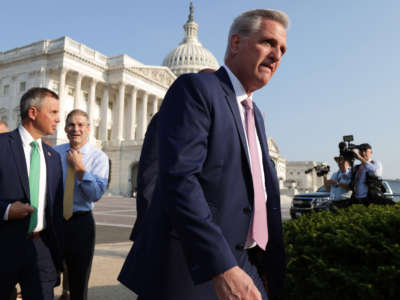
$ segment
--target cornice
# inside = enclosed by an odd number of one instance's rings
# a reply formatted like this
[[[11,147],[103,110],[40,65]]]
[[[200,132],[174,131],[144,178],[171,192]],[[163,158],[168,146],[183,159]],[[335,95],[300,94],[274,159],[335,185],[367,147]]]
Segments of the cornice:
[[[143,66],[139,66],[141,67],[132,67],[128,69],[131,72],[141,77],[166,89],[168,89],[171,84],[173,83],[176,78],[176,76],[170,71],[164,67],[156,67],[148,66],[150,67]]]
[[[65,49],[64,54],[69,56],[69,57],[77,60],[78,61],[83,62],[94,67],[103,72],[105,72],[109,70],[108,66],[104,66],[95,62],[95,61],[88,59],[85,58],[72,52],[66,50]]]
[[[166,67],[160,66],[151,66],[141,65],[128,67],[123,65],[111,66],[109,64],[110,58],[104,56],[107,61],[99,61],[73,51],[73,48],[61,43],[75,42],[66,37],[53,41],[36,42],[38,43],[30,45],[21,48],[28,49],[33,46],[32,52],[12,56],[7,59],[0,62],[0,67],[1,69],[23,64],[34,62],[35,60],[42,59],[46,61],[46,68],[51,69],[52,58],[57,58],[61,59],[66,58],[71,59],[76,62],[85,64],[87,66],[109,74],[115,72],[127,72],[127,73],[137,77],[150,84],[166,89],[172,84],[176,77],[172,71]],[[53,48],[48,45],[55,45]],[[68,68],[68,65],[63,65],[67,68]],[[60,48],[58,44],[62,45]]]

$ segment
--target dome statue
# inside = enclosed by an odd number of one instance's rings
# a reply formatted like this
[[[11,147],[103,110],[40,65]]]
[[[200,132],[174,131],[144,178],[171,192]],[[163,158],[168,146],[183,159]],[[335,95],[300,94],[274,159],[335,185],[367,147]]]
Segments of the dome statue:
[[[202,46],[197,37],[197,33],[199,25],[194,22],[193,5],[191,2],[190,7],[190,13],[187,21],[184,25],[184,39],[176,48],[169,53],[163,61],[162,65],[169,67],[176,76],[186,73],[195,73],[205,68],[218,69],[219,65],[213,54],[208,50]]]

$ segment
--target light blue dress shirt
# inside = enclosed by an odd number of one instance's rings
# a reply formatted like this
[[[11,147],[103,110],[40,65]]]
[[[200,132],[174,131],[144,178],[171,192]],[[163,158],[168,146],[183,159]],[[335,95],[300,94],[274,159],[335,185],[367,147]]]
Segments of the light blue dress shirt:
[[[96,149],[87,143],[78,150],[82,153],[83,163],[86,169],[82,178],[82,181],[76,178],[74,190],[74,199],[73,212],[80,211],[88,211],[93,209],[94,203],[101,198],[105,191],[108,183],[109,164],[109,160],[106,154],[100,150]],[[60,145],[53,147],[60,154],[61,158],[63,172],[64,188],[65,186],[66,175],[67,169],[67,162],[66,158],[68,152],[71,148],[69,143]]]
[[[351,195],[351,191],[347,190],[340,186],[331,185],[330,190],[330,200],[342,200],[349,199]],[[330,179],[335,180],[339,183],[346,184],[350,184],[351,180],[351,169],[350,167],[344,172],[343,173],[340,169],[332,175]]]
[[[355,182],[356,186],[356,189],[355,198],[359,199],[368,197],[368,187],[366,183],[366,177],[367,171],[369,175],[374,176],[374,175],[380,178],[382,178],[382,166],[381,162],[377,161],[369,161],[367,162],[366,162],[364,170],[362,172],[359,182]]]

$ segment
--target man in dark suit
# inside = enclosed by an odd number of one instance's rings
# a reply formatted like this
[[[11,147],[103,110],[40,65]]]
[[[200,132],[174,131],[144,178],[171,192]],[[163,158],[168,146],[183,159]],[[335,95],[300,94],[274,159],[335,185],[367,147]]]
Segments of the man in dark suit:
[[[147,128],[143,144],[139,161],[137,180],[136,210],[137,214],[136,220],[131,233],[130,238],[131,242],[135,240],[140,230],[147,210],[150,204],[157,181],[159,168],[158,167],[158,138],[157,134],[158,126],[158,112],[152,118]],[[213,69],[207,68],[199,71],[199,73],[211,73],[217,71]]]
[[[59,121],[59,104],[57,94],[45,88],[32,88],[21,97],[20,109],[22,124],[14,131],[0,135],[0,266],[0,299],[7,299],[16,283],[20,284],[24,300],[37,299],[53,300],[53,289],[57,280],[57,271],[61,269],[62,256],[60,252],[61,244],[59,239],[62,229],[62,202],[63,188],[61,162],[58,153],[40,140],[43,136],[53,134]]]
[[[285,13],[271,10],[252,10],[244,13],[236,18],[230,29],[224,66],[214,73],[182,75],[176,80],[167,93],[159,113],[158,131],[159,147],[159,176],[152,200],[140,231],[122,269],[119,280],[145,300],[160,299],[263,299],[280,294],[283,288],[285,261],[281,219],[279,187],[275,169],[269,154],[261,112],[252,101],[252,93],[266,85],[277,69],[286,50],[286,29],[289,21]]]
[[[158,144],[157,133],[158,113],[156,113],[151,120],[146,131],[138,167],[137,186],[136,203],[137,217],[131,233],[130,240],[134,242],[139,232],[143,222],[145,214],[151,201],[158,176]]]

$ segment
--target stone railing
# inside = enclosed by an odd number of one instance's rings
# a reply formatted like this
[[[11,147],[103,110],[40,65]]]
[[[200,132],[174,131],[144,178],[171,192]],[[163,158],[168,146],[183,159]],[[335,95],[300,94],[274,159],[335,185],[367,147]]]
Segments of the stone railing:
[[[119,67],[123,67],[128,68],[138,66],[144,66],[143,63],[140,62],[132,58],[125,54],[122,55],[113,57],[112,57],[108,59],[108,63],[109,67],[114,68]]]
[[[5,52],[0,52],[0,64],[7,62],[41,54],[52,53],[59,51],[68,51],[81,57],[89,60],[106,67],[109,60],[109,58],[101,53],[82,44],[66,36],[65,36],[55,40],[44,40],[40,41],[21,47],[15,48]]]

